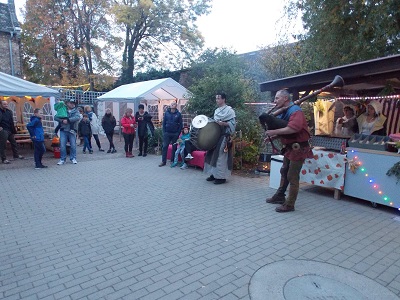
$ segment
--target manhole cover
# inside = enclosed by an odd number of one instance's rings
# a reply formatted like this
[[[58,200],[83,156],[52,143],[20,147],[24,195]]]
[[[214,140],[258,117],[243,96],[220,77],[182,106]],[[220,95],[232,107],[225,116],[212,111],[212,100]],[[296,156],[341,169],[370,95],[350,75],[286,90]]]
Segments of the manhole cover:
[[[270,299],[277,300],[324,300],[328,299],[333,300],[360,300],[368,299],[372,300],[379,299],[391,300],[400,299],[394,293],[371,279],[347,269],[342,268],[334,265],[314,261],[302,260],[286,260],[273,263],[262,267],[254,273],[250,281],[249,288],[250,300],[266,300]]]
[[[356,300],[363,300],[366,298],[355,289],[348,285],[329,278],[322,277],[317,275],[305,275],[289,280],[284,287],[283,291],[285,300],[293,300],[326,299],[339,299],[343,300],[347,299]]]

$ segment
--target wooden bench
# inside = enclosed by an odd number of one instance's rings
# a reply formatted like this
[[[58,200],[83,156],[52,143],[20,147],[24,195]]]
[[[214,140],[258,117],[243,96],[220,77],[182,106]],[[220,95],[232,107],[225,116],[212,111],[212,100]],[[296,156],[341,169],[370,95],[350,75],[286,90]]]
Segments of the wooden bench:
[[[31,139],[16,139],[16,142],[17,144],[22,146],[23,147],[27,144],[29,144],[32,150],[33,146],[33,143]],[[7,143],[10,144],[8,140],[7,139]]]
[[[187,164],[191,166],[200,167],[198,168],[204,169],[204,163],[205,159],[206,151],[196,151],[198,150],[194,151],[190,154],[193,156],[193,159],[189,160],[186,161]],[[168,148],[167,155],[167,159],[170,160],[172,156],[172,145],[169,145]],[[181,157],[179,157],[178,161],[181,161]]]

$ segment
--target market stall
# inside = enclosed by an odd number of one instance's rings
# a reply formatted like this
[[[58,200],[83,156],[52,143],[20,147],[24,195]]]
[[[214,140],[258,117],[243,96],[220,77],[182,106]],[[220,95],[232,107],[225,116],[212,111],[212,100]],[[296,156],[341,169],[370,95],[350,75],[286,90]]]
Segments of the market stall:
[[[305,160],[301,175],[301,181],[316,185],[335,189],[335,197],[339,196],[340,192],[360,199],[398,208],[400,207],[400,154],[393,146],[400,146],[389,139],[395,134],[400,134],[400,54],[356,63],[265,82],[260,84],[261,92],[268,91],[273,95],[281,89],[287,89],[293,96],[293,100],[303,98],[324,86],[336,75],[343,76],[345,86],[331,90],[327,93],[319,95],[319,99],[313,103],[313,109],[311,113],[313,120],[308,122],[315,132],[311,142],[314,147],[314,158]],[[378,115],[369,119],[368,123],[373,123],[376,119],[385,120],[384,125],[379,127],[380,132],[372,131],[380,137],[376,137],[368,135],[355,136],[359,132],[356,126],[352,127],[351,134],[344,134],[350,130],[337,130],[337,124],[341,124],[345,121],[362,116],[357,123],[363,124],[362,132],[365,132],[365,123],[360,122],[367,116],[369,106],[375,106],[377,101],[380,108]],[[346,141],[339,147],[332,145],[340,137]],[[344,116],[350,109],[345,107],[354,108],[352,117]],[[348,141],[357,141],[348,147]],[[343,116],[343,120],[336,121]]]

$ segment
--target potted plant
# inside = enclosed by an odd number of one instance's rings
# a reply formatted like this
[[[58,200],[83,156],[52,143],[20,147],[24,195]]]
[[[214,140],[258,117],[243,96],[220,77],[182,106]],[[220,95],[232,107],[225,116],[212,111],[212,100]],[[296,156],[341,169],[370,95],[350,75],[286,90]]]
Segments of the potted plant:
[[[397,180],[396,185],[400,180],[400,161],[396,163],[387,171],[386,175],[390,176],[393,175],[397,178]]]

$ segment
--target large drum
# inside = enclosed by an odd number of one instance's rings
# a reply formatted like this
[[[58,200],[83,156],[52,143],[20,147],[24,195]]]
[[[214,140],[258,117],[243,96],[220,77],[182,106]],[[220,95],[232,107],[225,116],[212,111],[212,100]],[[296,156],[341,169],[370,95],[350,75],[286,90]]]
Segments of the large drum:
[[[193,145],[200,150],[207,151],[213,149],[217,145],[218,141],[221,136],[222,132],[221,126],[218,125],[214,120],[203,115],[199,115],[193,119],[191,128],[190,133],[190,140]]]

